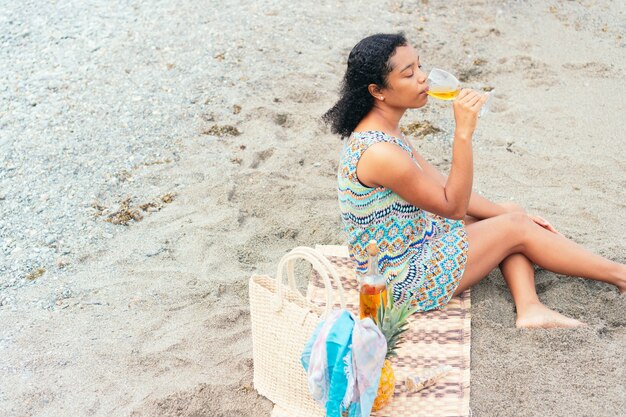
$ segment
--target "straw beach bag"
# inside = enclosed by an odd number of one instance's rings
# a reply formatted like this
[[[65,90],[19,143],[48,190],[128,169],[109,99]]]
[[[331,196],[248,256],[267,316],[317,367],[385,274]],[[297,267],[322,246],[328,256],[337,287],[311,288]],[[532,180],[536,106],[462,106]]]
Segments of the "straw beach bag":
[[[250,310],[252,330],[254,372],[253,382],[255,389],[276,404],[272,416],[278,417],[325,416],[325,410],[311,398],[308,388],[307,375],[300,361],[303,349],[318,323],[328,315],[334,304],[334,294],[338,295],[340,306],[345,309],[343,290],[340,279],[335,269],[328,259],[315,249],[307,247],[296,247],[282,257],[278,265],[276,279],[263,275],[252,275],[249,281]],[[324,312],[299,292],[295,284],[294,264],[297,259],[307,260],[321,277],[324,283],[326,292],[326,306]],[[289,286],[283,286],[283,278],[286,270]],[[334,290],[329,277],[329,272],[336,284],[338,291]]]

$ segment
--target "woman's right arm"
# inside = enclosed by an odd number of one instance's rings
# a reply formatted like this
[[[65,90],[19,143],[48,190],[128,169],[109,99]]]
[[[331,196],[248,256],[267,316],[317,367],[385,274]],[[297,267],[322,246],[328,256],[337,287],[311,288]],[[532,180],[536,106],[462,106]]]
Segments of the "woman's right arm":
[[[451,168],[445,185],[443,185],[420,169],[406,152],[396,145],[388,143],[380,143],[373,145],[364,152],[358,164],[358,177],[367,177],[369,182],[390,189],[408,202],[427,211],[452,219],[463,219],[467,211],[472,190],[473,173],[472,140],[478,111],[486,99],[486,95],[482,95],[474,91],[465,89],[459,95],[453,104],[456,126],[454,138]]]

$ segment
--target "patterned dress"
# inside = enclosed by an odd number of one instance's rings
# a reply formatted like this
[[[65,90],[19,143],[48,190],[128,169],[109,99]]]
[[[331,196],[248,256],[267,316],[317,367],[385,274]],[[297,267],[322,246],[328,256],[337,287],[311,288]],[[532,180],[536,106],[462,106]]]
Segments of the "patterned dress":
[[[393,284],[393,295],[395,303],[409,302],[414,306],[418,304],[421,312],[444,307],[450,300],[463,274],[467,260],[468,244],[464,221],[447,219],[414,206],[390,190],[383,187],[371,188],[360,183],[356,174],[356,166],[363,152],[371,145],[381,142],[392,143],[407,151],[418,166],[409,146],[399,139],[380,131],[353,132],[345,143],[341,155],[337,174],[339,203],[344,230],[347,235],[350,257],[356,264],[356,272],[359,279],[366,273],[368,256],[366,250],[367,243],[374,238],[380,246],[379,269],[389,284]]]

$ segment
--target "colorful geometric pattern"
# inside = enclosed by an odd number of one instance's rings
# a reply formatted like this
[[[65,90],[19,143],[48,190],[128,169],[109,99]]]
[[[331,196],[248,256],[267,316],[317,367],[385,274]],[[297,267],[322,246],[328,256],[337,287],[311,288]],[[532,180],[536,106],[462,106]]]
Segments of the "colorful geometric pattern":
[[[421,312],[444,307],[449,302],[463,274],[467,260],[468,242],[463,220],[451,220],[428,212],[412,205],[390,190],[383,187],[369,188],[360,183],[356,175],[356,166],[363,152],[375,143],[385,142],[395,144],[408,152],[415,163],[419,166],[409,146],[399,139],[380,131],[352,132],[343,148],[337,173],[338,184],[337,189],[341,216],[347,240],[350,257],[356,264],[356,275],[360,278],[366,273],[368,256],[365,248],[371,239],[376,239],[380,248],[379,269],[389,283],[394,282],[394,301],[398,303],[410,301],[414,305],[418,304]]]

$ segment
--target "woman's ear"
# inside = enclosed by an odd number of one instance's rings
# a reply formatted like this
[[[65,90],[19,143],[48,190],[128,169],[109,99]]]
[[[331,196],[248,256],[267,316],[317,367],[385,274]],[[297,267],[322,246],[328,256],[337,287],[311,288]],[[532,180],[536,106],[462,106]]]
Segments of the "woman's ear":
[[[369,84],[368,86],[368,90],[371,95],[376,99],[380,100],[384,100],[384,97],[379,86],[376,84]]]

